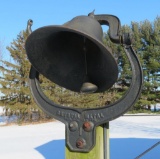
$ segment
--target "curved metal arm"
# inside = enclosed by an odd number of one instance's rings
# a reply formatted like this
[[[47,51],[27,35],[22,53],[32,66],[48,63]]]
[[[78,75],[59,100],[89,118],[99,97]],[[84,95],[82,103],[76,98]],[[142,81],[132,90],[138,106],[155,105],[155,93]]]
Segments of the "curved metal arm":
[[[101,25],[105,25],[109,26],[109,36],[111,41],[115,43],[119,43],[121,42],[120,35],[119,36],[120,32],[120,28],[121,26],[120,21],[118,17],[112,15],[108,15],[104,14],[105,15],[101,14],[103,15],[94,15],[94,17]]]
[[[127,112],[130,107],[133,106],[139,97],[141,92],[143,81],[143,75],[140,63],[132,47],[130,46],[124,45],[124,49],[129,60],[131,65],[132,71],[132,79],[131,84],[129,89],[125,95],[125,96],[115,103],[112,104],[105,107],[99,108],[99,110],[97,110],[97,114],[99,112],[103,112],[104,118],[104,120],[101,120],[99,123],[98,121],[98,125],[104,123],[106,122],[104,121],[109,121],[114,119],[120,116],[126,112]],[[90,110],[89,113],[90,113],[94,110]]]
[[[71,150],[74,151],[88,152],[92,149],[95,143],[95,127],[102,124],[114,119],[120,116],[126,112],[136,101],[140,94],[142,86],[143,77],[141,67],[138,59],[135,53],[130,45],[124,45],[124,48],[131,64],[132,72],[132,81],[129,89],[125,96],[120,100],[110,105],[99,108],[84,109],[80,108],[79,109],[66,107],[63,107],[49,100],[43,93],[40,88],[38,78],[38,72],[32,67],[30,71],[30,77],[29,81],[31,90],[34,97],[37,103],[42,109],[44,111],[55,118],[56,119],[62,121],[66,126],[66,133],[67,133],[66,137],[67,143]],[[75,144],[80,137],[84,138],[87,144],[82,148],[78,148]],[[92,126],[92,130],[90,131],[86,131],[83,127],[83,126],[85,122],[89,122]]]
[[[66,126],[66,140],[67,144],[72,151],[88,152],[94,147],[95,143],[95,130],[96,126],[100,125],[116,118],[123,114],[135,103],[139,96],[141,91],[142,86],[143,76],[140,64],[138,59],[130,44],[131,44],[130,38],[127,34],[120,38],[119,34],[120,26],[120,22],[118,18],[114,16],[110,15],[97,15],[93,16],[98,20],[101,25],[105,24],[110,26],[109,34],[111,41],[117,43],[123,42],[125,51],[128,57],[131,64],[132,72],[132,81],[129,89],[125,96],[117,102],[110,105],[99,108],[93,108],[89,109],[77,108],[79,109],[66,107],[57,104],[47,98],[42,91],[40,87],[38,79],[40,74],[31,66],[29,78],[29,83],[31,91],[36,102],[43,111],[52,116],[56,119],[62,121]],[[31,28],[33,21],[29,20],[27,25],[27,29],[29,34],[32,32]],[[77,144],[81,141],[82,145]],[[87,124],[90,127],[86,127]]]

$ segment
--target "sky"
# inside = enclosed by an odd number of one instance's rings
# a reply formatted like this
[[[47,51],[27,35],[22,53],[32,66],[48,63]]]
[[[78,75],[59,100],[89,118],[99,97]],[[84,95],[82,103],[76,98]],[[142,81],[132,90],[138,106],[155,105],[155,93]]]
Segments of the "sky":
[[[87,15],[95,9],[95,14],[111,14],[117,16],[120,20],[122,25],[128,24],[129,25],[131,21],[139,22],[147,19],[150,21],[154,21],[155,17],[160,16],[160,0],[37,0],[29,0],[25,1],[19,0],[1,0],[0,3],[0,48],[3,53],[3,58],[8,59],[10,56],[6,49],[6,46],[10,46],[10,44],[13,40],[17,38],[17,36],[22,30],[26,29],[28,19],[32,19],[33,23],[32,30],[34,30],[40,27],[50,25],[62,25],[66,22],[77,16],[82,15]]]

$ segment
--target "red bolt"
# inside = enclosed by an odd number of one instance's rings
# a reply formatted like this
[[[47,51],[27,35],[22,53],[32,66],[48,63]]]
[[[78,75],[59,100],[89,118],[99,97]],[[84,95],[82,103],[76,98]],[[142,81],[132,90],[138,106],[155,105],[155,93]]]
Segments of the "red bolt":
[[[89,128],[91,126],[90,122],[86,122],[83,124],[85,128]]]
[[[93,123],[86,121],[85,123],[84,121],[83,127],[85,131],[91,131],[93,127]]]
[[[81,148],[82,149],[86,144],[85,140],[83,139],[78,139],[76,143],[77,148]]]

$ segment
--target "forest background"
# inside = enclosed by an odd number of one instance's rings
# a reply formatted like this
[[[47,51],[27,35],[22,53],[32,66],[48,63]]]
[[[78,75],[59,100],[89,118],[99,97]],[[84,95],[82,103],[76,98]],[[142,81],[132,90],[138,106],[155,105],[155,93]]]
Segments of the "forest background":
[[[19,121],[47,120],[45,119],[51,118],[45,114],[39,109],[34,101],[29,88],[28,81],[28,77],[30,68],[30,64],[27,58],[24,45],[29,33],[28,33],[27,29],[23,29],[11,43],[7,48],[9,52],[12,59],[11,61],[6,61],[3,57],[3,49],[0,50],[1,55],[0,68],[1,73],[0,76],[0,90],[3,95],[0,100],[0,105],[4,106],[5,111],[5,115],[10,116],[14,115],[18,116]],[[130,33],[133,42],[132,45],[141,63],[144,75],[144,83],[141,97],[140,98],[135,105],[131,108],[130,112],[134,113],[147,111],[150,112],[151,106],[156,106],[157,103],[160,103],[160,18],[158,15],[153,22],[146,20],[139,22],[133,22],[129,25],[122,25],[122,32]],[[109,90],[103,93],[88,94],[76,93],[62,88],[46,79],[45,77],[41,76],[40,79],[41,87],[46,96],[57,103],[63,105],[70,107],[83,107],[87,108],[92,107],[99,107],[110,104],[116,101],[122,97],[126,92],[130,85],[131,81],[131,70],[129,62],[127,58],[124,53],[123,46],[114,44],[109,40],[108,32],[104,32],[103,40],[105,45],[111,48],[112,53],[116,60],[118,65],[119,71],[119,76],[118,80],[114,86]]]

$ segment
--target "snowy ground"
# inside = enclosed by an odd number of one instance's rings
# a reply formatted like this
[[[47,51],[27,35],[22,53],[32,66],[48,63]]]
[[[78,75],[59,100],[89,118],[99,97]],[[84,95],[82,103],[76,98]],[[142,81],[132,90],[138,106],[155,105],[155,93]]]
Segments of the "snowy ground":
[[[29,125],[19,126],[15,125],[9,126],[0,126],[0,159],[64,159],[65,157],[64,143],[65,133],[65,128],[63,123],[57,122],[51,122],[47,123],[33,125]],[[110,123],[111,159],[133,159],[148,148],[155,144],[158,141],[160,141],[160,116],[123,116],[111,122]],[[142,158],[145,159],[160,159],[160,146],[159,144],[159,149],[154,153],[156,157],[150,158]],[[116,152],[118,155],[118,157],[115,157]],[[126,158],[124,152],[126,153],[127,150]]]
[[[0,114],[1,116],[4,112],[3,108],[4,107],[0,106]]]

